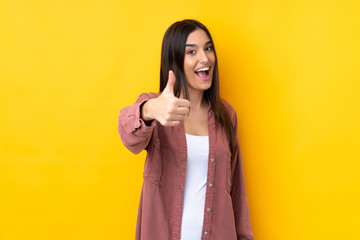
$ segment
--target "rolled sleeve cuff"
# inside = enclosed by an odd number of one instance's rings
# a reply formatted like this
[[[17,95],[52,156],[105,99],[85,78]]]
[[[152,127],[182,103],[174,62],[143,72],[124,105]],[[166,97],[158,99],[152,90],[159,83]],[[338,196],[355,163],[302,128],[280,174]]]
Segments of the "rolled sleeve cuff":
[[[122,114],[120,114],[119,119],[124,127],[125,132],[129,134],[134,132],[139,129],[140,130],[138,134],[136,134],[140,136],[150,134],[148,133],[152,131],[155,126],[155,120],[152,120],[150,126],[146,125],[143,119],[141,119],[141,115],[140,111],[141,107],[142,104],[149,100],[150,99],[141,99],[143,100],[137,102],[131,106],[128,107],[122,110],[127,111],[123,116],[125,117],[121,117]]]

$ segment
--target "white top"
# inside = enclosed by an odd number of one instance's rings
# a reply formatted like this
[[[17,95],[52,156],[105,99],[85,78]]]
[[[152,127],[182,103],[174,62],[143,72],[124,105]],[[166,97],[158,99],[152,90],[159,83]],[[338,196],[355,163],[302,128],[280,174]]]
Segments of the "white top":
[[[209,136],[197,136],[186,134],[187,148],[187,164],[185,184],[182,221],[181,232],[181,240],[199,240],[201,239],[203,223],[206,191],[209,149]]]

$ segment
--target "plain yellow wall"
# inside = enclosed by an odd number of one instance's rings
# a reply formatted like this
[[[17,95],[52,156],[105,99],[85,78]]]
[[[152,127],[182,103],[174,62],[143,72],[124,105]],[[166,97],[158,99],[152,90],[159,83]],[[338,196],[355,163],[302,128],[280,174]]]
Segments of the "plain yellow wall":
[[[301,0],[259,1],[110,1],[90,0],[86,1],[64,0],[49,1],[1,0],[0,5],[0,133],[0,240],[31,239],[37,240],[58,239],[134,239],[135,226],[145,154],[133,155],[122,145],[117,132],[117,117],[121,108],[134,102],[140,92],[157,91],[159,83],[160,49],[163,33],[172,22],[186,18],[195,18],[207,25],[213,36],[219,60],[222,96],[236,108],[239,119],[239,133],[253,229],[256,240],[359,239],[360,189],[360,120],[360,22],[358,1]]]

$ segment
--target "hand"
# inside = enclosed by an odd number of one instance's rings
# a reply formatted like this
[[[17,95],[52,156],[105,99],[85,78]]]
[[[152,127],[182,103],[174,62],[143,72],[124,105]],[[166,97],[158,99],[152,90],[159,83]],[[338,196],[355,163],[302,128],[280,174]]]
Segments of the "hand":
[[[163,126],[174,126],[179,125],[181,120],[184,120],[186,116],[188,116],[190,109],[190,100],[182,99],[175,97],[174,92],[175,77],[174,72],[170,70],[167,84],[165,88],[159,97],[151,99],[144,104],[141,111],[141,116],[143,120],[148,121],[155,119]]]

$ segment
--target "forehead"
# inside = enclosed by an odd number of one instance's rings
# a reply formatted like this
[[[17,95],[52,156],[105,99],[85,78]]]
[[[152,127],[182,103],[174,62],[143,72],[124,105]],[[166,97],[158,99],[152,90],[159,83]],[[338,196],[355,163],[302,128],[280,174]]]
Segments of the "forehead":
[[[190,33],[187,39],[186,44],[190,44],[203,45],[210,41],[210,39],[207,35],[205,31],[201,29],[197,29]]]

